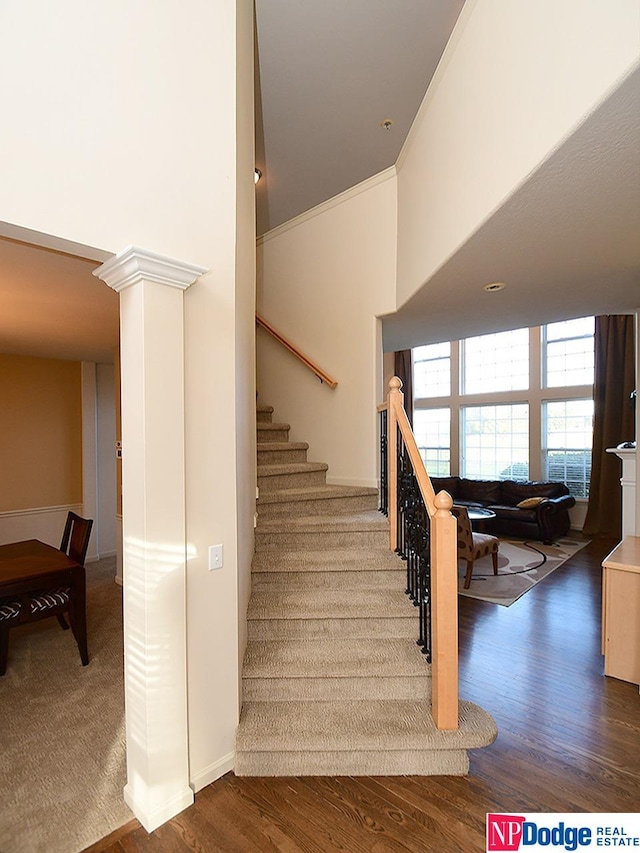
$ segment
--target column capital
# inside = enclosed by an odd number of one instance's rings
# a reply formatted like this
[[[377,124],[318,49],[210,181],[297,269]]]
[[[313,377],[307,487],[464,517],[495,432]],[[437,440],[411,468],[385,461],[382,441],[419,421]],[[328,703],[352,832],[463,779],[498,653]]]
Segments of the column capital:
[[[117,292],[143,281],[149,281],[185,290],[208,270],[204,268],[165,256],[139,247],[129,246],[94,270],[93,274]]]

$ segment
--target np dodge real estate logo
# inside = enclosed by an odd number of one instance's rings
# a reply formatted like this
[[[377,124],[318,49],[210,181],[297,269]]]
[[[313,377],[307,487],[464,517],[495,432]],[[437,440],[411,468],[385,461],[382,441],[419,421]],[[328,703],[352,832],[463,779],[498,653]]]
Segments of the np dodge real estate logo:
[[[571,813],[562,814],[534,813],[521,815],[489,813],[487,817],[487,852],[492,853],[508,853],[512,851],[547,851],[551,849],[573,851],[588,849],[595,847],[613,849],[640,849],[640,815],[631,813],[623,814],[593,814]]]

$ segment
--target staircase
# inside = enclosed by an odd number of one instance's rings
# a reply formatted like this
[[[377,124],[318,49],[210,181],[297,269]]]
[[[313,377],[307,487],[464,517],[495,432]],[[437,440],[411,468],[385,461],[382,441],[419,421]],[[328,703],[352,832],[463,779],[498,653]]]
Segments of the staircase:
[[[388,522],[377,510],[377,490],[326,484],[327,464],[307,461],[308,444],[288,441],[289,424],[273,423],[271,406],[258,406],[258,521],[248,617],[248,642],[243,669],[243,706],[236,741],[236,775],[244,776],[319,775],[465,775],[468,770],[467,749],[489,745],[496,737],[495,722],[479,706],[460,701],[460,727],[454,732],[437,731],[430,715],[430,668],[415,641],[417,636],[417,614],[404,592],[406,581],[403,561],[388,550]]]

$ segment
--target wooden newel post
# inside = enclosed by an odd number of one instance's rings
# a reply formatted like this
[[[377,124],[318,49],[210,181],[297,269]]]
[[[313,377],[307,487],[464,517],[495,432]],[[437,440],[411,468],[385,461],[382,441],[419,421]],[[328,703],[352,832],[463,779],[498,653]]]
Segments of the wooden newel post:
[[[391,551],[395,551],[397,544],[397,417],[398,407],[402,408],[404,404],[404,395],[401,390],[403,382],[395,375],[389,382],[389,390],[387,398],[388,407],[387,428],[388,486],[389,547]]]
[[[452,497],[445,491],[441,491],[435,497],[436,512],[431,521],[432,613],[432,715],[437,728],[441,730],[456,730],[458,726],[458,635],[457,522],[451,513]]]

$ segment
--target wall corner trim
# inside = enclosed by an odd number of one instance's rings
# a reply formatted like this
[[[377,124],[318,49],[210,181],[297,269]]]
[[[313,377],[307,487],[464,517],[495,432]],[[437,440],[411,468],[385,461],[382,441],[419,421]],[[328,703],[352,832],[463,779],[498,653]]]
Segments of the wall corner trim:
[[[118,293],[128,287],[143,281],[149,281],[185,290],[199,278],[209,271],[205,268],[133,246],[129,246],[94,270],[93,275],[100,279]]]

